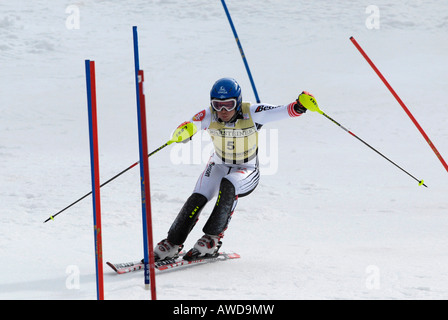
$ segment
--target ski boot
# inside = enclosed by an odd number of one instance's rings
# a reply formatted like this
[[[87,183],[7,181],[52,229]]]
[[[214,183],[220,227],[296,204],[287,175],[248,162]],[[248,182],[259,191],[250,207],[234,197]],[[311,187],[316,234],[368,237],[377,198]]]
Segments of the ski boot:
[[[183,259],[189,261],[205,258],[209,258],[217,256],[222,243],[219,236],[205,234],[205,235],[200,238],[196,243],[193,248],[188,251],[184,256]]]
[[[179,257],[179,254],[183,248],[183,245],[176,245],[172,243],[166,239],[165,239],[160,242],[157,245],[154,250],[154,255],[155,261],[158,261],[171,259],[175,259]]]

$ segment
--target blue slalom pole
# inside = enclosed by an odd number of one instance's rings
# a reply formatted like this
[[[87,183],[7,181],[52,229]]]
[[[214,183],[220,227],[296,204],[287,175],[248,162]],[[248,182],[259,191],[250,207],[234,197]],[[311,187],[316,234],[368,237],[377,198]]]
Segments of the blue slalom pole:
[[[137,31],[137,27],[133,25],[133,35],[134,53],[135,75],[136,93],[137,105],[138,123],[139,137],[141,137],[142,128],[141,128],[140,99],[139,85],[138,72],[140,70],[139,63],[138,36]],[[148,247],[147,226],[146,207],[144,202],[142,200],[142,214],[143,236],[144,260],[144,278],[145,286],[149,286],[150,281],[149,266]],[[143,181],[144,174],[144,170],[143,166],[140,166],[141,186],[142,190],[142,194],[144,194],[144,179]],[[143,159],[144,155],[142,152],[143,148],[141,139],[139,139],[139,147],[140,159]]]
[[[94,232],[95,254],[96,275],[97,293],[97,300],[104,300],[104,282],[102,256],[102,237],[101,216],[100,193],[99,153],[98,150],[98,136],[97,113],[96,95],[95,74],[95,65],[94,61],[86,60],[85,61],[87,95],[88,111],[89,133],[90,147],[91,169],[92,190],[93,200],[93,216]]]
[[[251,72],[245,55],[240,41],[233,23],[229,12],[226,5],[225,0],[221,0],[224,9],[229,22],[236,41],[238,47],[245,66],[247,72],[252,86],[257,103],[260,103],[260,101]]]
[[[138,44],[137,27],[133,26],[135,73],[137,105],[139,136],[140,168],[140,173],[142,209],[143,236],[144,242],[144,269],[145,289],[151,289],[151,294],[152,300],[156,300],[155,269],[155,258],[153,248],[153,240],[151,210],[151,202],[150,187],[148,153],[148,140],[146,120],[146,110],[145,97],[143,88],[144,76],[144,72],[139,67]]]

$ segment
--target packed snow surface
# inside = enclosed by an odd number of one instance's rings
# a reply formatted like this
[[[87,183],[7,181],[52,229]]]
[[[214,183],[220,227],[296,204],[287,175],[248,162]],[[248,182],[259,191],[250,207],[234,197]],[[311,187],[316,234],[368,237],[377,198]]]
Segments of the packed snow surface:
[[[448,161],[448,3],[444,1],[362,1],[230,0],[226,1],[250,67],[262,103],[285,104],[294,101],[303,89],[315,95],[321,109],[417,178],[424,179],[427,189],[323,116],[309,111],[301,117],[265,125],[260,141],[261,183],[249,197],[241,198],[220,250],[239,252],[241,259],[158,275],[156,280],[158,299],[448,299],[448,172],[398,103],[351,42],[350,35],[356,39],[397,92],[442,155]],[[0,5],[0,257],[0,299],[96,299],[95,263],[91,196],[46,223],[42,222],[91,190],[89,142],[84,60],[90,59],[96,62],[101,180],[105,180],[138,161],[138,138],[132,38],[132,26],[138,26],[141,69],[145,70],[145,88],[148,118],[149,150],[154,150],[167,141],[176,126],[209,105],[209,90],[218,77],[233,76],[243,88],[243,100],[256,101],[238,49],[220,1],[183,0],[97,1],[1,0]],[[205,166],[211,148],[207,135],[198,135],[187,145],[172,145],[150,158],[154,242],[162,240]],[[103,261],[124,262],[143,258],[139,169],[135,168],[101,189]],[[106,299],[151,299],[140,272],[119,276],[105,266],[104,286]],[[186,243],[187,250],[202,234],[201,230],[214,202],[209,203]]]

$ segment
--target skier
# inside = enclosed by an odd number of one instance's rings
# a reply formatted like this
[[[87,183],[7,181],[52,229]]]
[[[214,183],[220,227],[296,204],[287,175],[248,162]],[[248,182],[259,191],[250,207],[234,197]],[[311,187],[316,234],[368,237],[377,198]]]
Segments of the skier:
[[[239,199],[249,194],[257,187],[260,176],[258,165],[258,131],[266,123],[291,117],[297,117],[306,112],[306,108],[298,100],[286,105],[252,104],[242,101],[241,87],[233,78],[222,78],[215,82],[210,93],[210,107],[198,113],[188,121],[196,124],[199,129],[208,130],[214,145],[214,152],[202,173],[199,177],[193,192],[187,200],[169,229],[167,238],[158,243],[154,250],[155,261],[174,258],[178,256],[188,235],[197,222],[201,211],[210,200],[217,196],[216,203],[203,229],[204,234],[196,243],[192,249],[185,254],[184,259],[188,260],[215,255],[221,246],[221,240],[228,225]],[[310,94],[302,91],[302,94]]]

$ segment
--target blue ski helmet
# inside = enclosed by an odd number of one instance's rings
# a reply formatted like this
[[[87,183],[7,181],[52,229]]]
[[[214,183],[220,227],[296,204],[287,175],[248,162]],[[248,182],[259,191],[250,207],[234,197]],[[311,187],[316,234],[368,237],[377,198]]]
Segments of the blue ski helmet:
[[[242,99],[241,88],[235,79],[231,78],[222,78],[217,80],[213,86],[210,92],[210,99],[216,99],[223,100],[232,98],[236,98],[237,101],[236,112],[240,112],[242,104]]]

